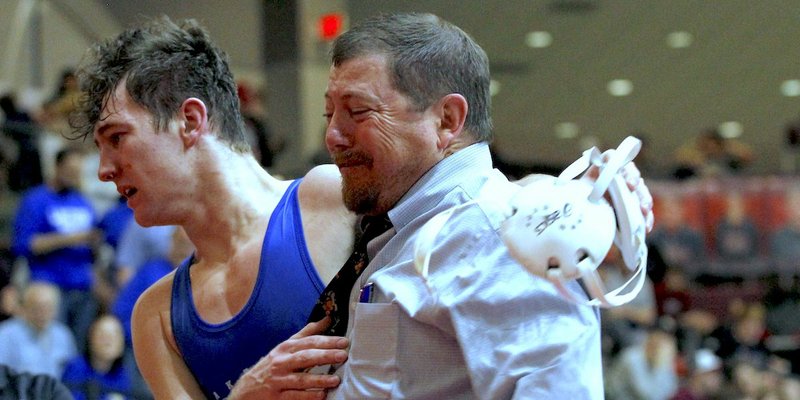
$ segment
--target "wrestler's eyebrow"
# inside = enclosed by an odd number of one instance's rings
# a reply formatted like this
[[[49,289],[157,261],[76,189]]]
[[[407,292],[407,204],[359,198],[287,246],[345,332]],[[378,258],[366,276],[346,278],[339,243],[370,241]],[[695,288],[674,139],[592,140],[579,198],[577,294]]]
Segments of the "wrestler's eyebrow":
[[[94,135],[94,140],[95,144],[99,147],[99,143],[97,139],[99,137],[105,136],[108,132],[108,131],[121,126],[124,127],[128,125],[127,123],[111,122],[100,122],[98,127]]]

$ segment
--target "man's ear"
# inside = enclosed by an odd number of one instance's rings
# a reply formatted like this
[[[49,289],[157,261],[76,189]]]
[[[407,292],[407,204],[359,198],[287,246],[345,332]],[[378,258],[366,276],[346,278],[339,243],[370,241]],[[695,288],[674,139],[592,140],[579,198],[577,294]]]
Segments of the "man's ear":
[[[450,146],[452,141],[462,133],[468,111],[468,105],[466,100],[461,94],[448,94],[439,100],[437,112],[439,117],[438,141],[437,144],[440,150],[446,149]]]
[[[202,134],[208,133],[208,118],[206,106],[202,100],[193,97],[187,99],[182,103],[177,120],[179,125],[179,133],[186,148],[193,146]]]

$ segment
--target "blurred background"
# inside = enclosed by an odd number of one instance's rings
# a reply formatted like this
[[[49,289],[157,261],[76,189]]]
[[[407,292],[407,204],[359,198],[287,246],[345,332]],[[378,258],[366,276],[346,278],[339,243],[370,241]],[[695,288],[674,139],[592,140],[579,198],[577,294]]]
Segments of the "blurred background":
[[[608,398],[671,398],[679,391],[709,392],[693,398],[800,398],[796,374],[800,368],[800,178],[800,2],[793,0],[744,1],[658,0],[509,0],[504,2],[428,0],[272,0],[0,0],[0,123],[0,283],[5,317],[19,314],[18,299],[26,284],[25,259],[11,249],[18,200],[38,185],[55,179],[55,154],[66,146],[79,146],[84,154],[81,188],[99,218],[126,214],[113,186],[96,180],[97,157],[91,143],[71,143],[61,136],[69,131],[66,121],[75,94],[72,74],[90,43],[113,36],[131,24],[159,15],[200,20],[230,58],[256,156],[266,169],[289,178],[300,176],[313,165],[330,161],[324,148],[323,96],[328,70],[326,55],[330,41],[357,21],[381,11],[432,11],[467,31],[486,51],[491,61],[496,167],[515,178],[531,173],[558,173],[588,147],[613,148],[628,134],[641,138],[645,144],[636,161],[655,197],[656,228],[648,238],[650,249],[649,287],[628,307],[603,312]],[[94,268],[99,277],[92,292],[98,303],[98,315],[112,312],[121,292],[147,259],[119,257],[118,245],[127,246],[125,252],[146,252],[120,239],[129,227],[119,223],[117,239],[107,226],[95,247]],[[628,271],[612,251],[602,268],[613,282],[623,282]],[[134,379],[128,396],[148,398],[147,389]],[[165,244],[171,231],[152,235]],[[653,394],[655,386],[675,389]],[[152,257],[168,257],[165,247]],[[125,313],[116,316],[125,325]]]

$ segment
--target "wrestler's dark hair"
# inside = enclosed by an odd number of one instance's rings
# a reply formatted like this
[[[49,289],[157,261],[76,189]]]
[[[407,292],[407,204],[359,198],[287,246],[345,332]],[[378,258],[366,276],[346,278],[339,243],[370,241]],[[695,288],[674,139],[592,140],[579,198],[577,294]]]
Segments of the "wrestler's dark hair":
[[[239,151],[250,151],[245,136],[236,83],[230,70],[227,55],[212,42],[206,30],[194,20],[188,19],[175,23],[165,16],[161,16],[137,27],[126,30],[116,37],[94,45],[88,52],[86,59],[77,72],[82,93],[77,109],[70,117],[70,123],[77,137],[84,137],[92,133],[113,93],[119,85],[124,84],[132,100],[153,114],[155,127],[160,130],[165,128],[187,98],[194,97],[203,101],[207,109],[210,123],[220,139]]]
[[[458,27],[432,14],[416,13],[399,13],[395,14],[382,14],[364,21],[341,35],[334,41],[331,52],[331,61],[334,68],[351,59],[374,54],[386,55],[391,79],[395,88],[409,98],[419,111],[424,110],[444,96],[453,93],[461,94],[468,102],[468,111],[464,129],[478,141],[491,141],[492,131],[489,61],[486,53],[471,37]]]

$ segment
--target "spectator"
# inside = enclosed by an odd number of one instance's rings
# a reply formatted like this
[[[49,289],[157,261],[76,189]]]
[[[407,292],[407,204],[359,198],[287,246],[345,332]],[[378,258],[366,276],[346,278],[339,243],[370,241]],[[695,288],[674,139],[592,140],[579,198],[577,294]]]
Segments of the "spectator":
[[[93,265],[95,248],[102,241],[100,232],[94,228],[96,221],[95,212],[87,199],[79,192],[82,151],[69,147],[60,151],[56,156],[56,172],[52,180],[46,184],[30,189],[21,200],[14,220],[13,250],[17,256],[25,257],[29,267],[31,280],[51,282],[61,289],[62,305],[58,318],[72,329],[79,346],[84,343],[88,328],[95,316],[98,306],[92,292],[94,277]]]
[[[771,354],[765,345],[764,341],[766,334],[766,318],[764,306],[758,303],[744,303],[741,312],[733,315],[732,323],[720,326],[712,335],[718,340],[719,346],[715,353],[722,358],[727,372],[730,373],[733,369],[734,364],[742,360],[761,369],[766,368]]]
[[[744,279],[761,277],[764,273],[765,265],[759,258],[759,233],[757,228],[746,212],[744,201],[741,194],[737,192],[730,192],[726,198],[726,207],[724,216],[715,229],[715,241],[717,260],[713,263],[712,274],[724,279]]]
[[[0,96],[0,108],[6,116],[1,128],[3,132],[11,138],[16,146],[16,154],[10,166],[8,174],[8,187],[15,192],[23,192],[29,188],[40,185],[43,181],[42,170],[37,141],[38,137],[41,133],[39,127],[29,114],[18,109],[14,97],[10,95]]]
[[[115,262],[118,247],[122,234],[133,219],[133,212],[127,205],[125,197],[119,196],[115,205],[105,212],[100,220],[98,227],[104,234],[104,244],[99,252],[96,263],[98,267],[97,282],[95,286],[95,293],[104,310],[109,310],[120,288],[118,284],[119,269]]]
[[[717,254],[720,259],[725,262],[748,261],[752,262],[758,254],[758,239],[759,235],[756,226],[747,214],[742,194],[735,192],[727,194],[725,214],[716,229],[716,240]]]
[[[755,154],[749,146],[740,141],[722,136],[717,128],[708,128],[692,141],[680,147],[675,155],[676,168],[673,175],[679,179],[685,179],[693,177],[716,177],[736,174],[751,164],[755,158]]]
[[[150,261],[163,259],[167,257],[171,240],[175,227],[171,225],[144,227],[132,219],[125,229],[120,238],[114,260],[114,264],[117,271],[116,286],[122,288],[135,273],[138,267]]]
[[[113,313],[119,318],[123,325],[127,344],[131,346],[131,317],[134,305],[141,294],[151,285],[177,267],[190,255],[194,249],[192,244],[185,232],[182,228],[175,228],[170,241],[169,253],[166,257],[153,259],[138,268],[133,278],[129,280],[121,290],[113,306]]]
[[[653,327],[647,333],[645,340],[625,349],[613,362],[607,375],[606,388],[608,400],[666,400],[670,398],[678,391],[678,379],[675,367],[677,353],[675,337],[669,332]]]
[[[0,322],[12,317],[16,312],[19,301],[17,288],[11,283],[12,277],[13,258],[9,250],[0,248]]]
[[[264,104],[261,91],[252,85],[244,82],[237,83],[237,93],[240,100],[241,113],[245,127],[245,132],[254,156],[259,163],[265,168],[269,168],[273,166],[277,154],[283,150],[285,144],[282,139],[276,136],[270,127],[265,115]]]
[[[55,319],[59,304],[59,293],[57,288],[49,283],[39,282],[33,282],[24,291],[20,315],[0,323],[0,363],[8,366],[19,372],[29,372],[33,374],[46,374],[56,378],[61,377],[65,363],[77,354],[74,337],[67,327]]]
[[[57,88],[49,100],[44,103],[41,117],[40,118],[51,132],[62,134],[69,132],[68,121],[70,113],[75,110],[80,93],[77,77],[73,68],[66,68],[61,73],[60,80]]]
[[[786,198],[786,204],[787,220],[785,225],[772,234],[770,240],[770,249],[771,259],[782,279],[790,278],[794,275],[800,274],[800,191],[796,189],[787,191]]]
[[[133,219],[133,211],[127,205],[127,201],[124,197],[120,196],[117,201],[116,205],[107,211],[102,217],[99,223],[99,228],[104,232],[105,243],[107,243],[115,253],[117,248],[128,225]]]
[[[0,364],[0,400],[72,400],[72,397],[68,389],[56,378],[52,376],[44,374],[33,374],[25,372],[18,372],[7,366]]]
[[[687,222],[684,215],[684,210],[678,197],[666,196],[662,198],[662,209],[659,214],[660,222],[651,234],[648,239],[652,246],[656,247],[669,268],[676,268],[682,270],[686,275],[688,279],[692,279],[705,272],[707,259],[704,238],[701,232],[691,227]]]
[[[733,363],[730,380],[731,384],[728,388],[724,389],[720,398],[726,399],[747,400],[761,400],[772,390],[765,385],[764,374],[763,369],[746,360],[740,360]]]
[[[609,355],[613,357],[622,349],[630,347],[644,339],[647,329],[655,324],[657,319],[657,308],[653,284],[648,276],[638,295],[628,303],[616,307],[601,309],[601,329],[603,333],[605,347]],[[613,247],[598,270],[608,288],[618,288],[623,286],[631,276],[631,272],[626,268],[619,251],[616,247]],[[629,290],[621,292],[626,294]]]
[[[71,391],[76,400],[113,399],[120,399],[127,398],[131,390],[131,373],[124,362],[125,348],[123,328],[118,319],[111,315],[106,314],[97,318],[91,326],[87,346],[82,354],[75,357],[67,364],[61,379]]]
[[[688,378],[681,386],[677,393],[672,398],[672,400],[709,400],[714,399],[721,389],[725,381],[722,371],[722,360],[710,350],[706,349],[700,349],[695,354]]]
[[[777,392],[777,400],[795,400],[800,399],[800,378],[796,375],[788,375],[783,378],[779,384]]]

